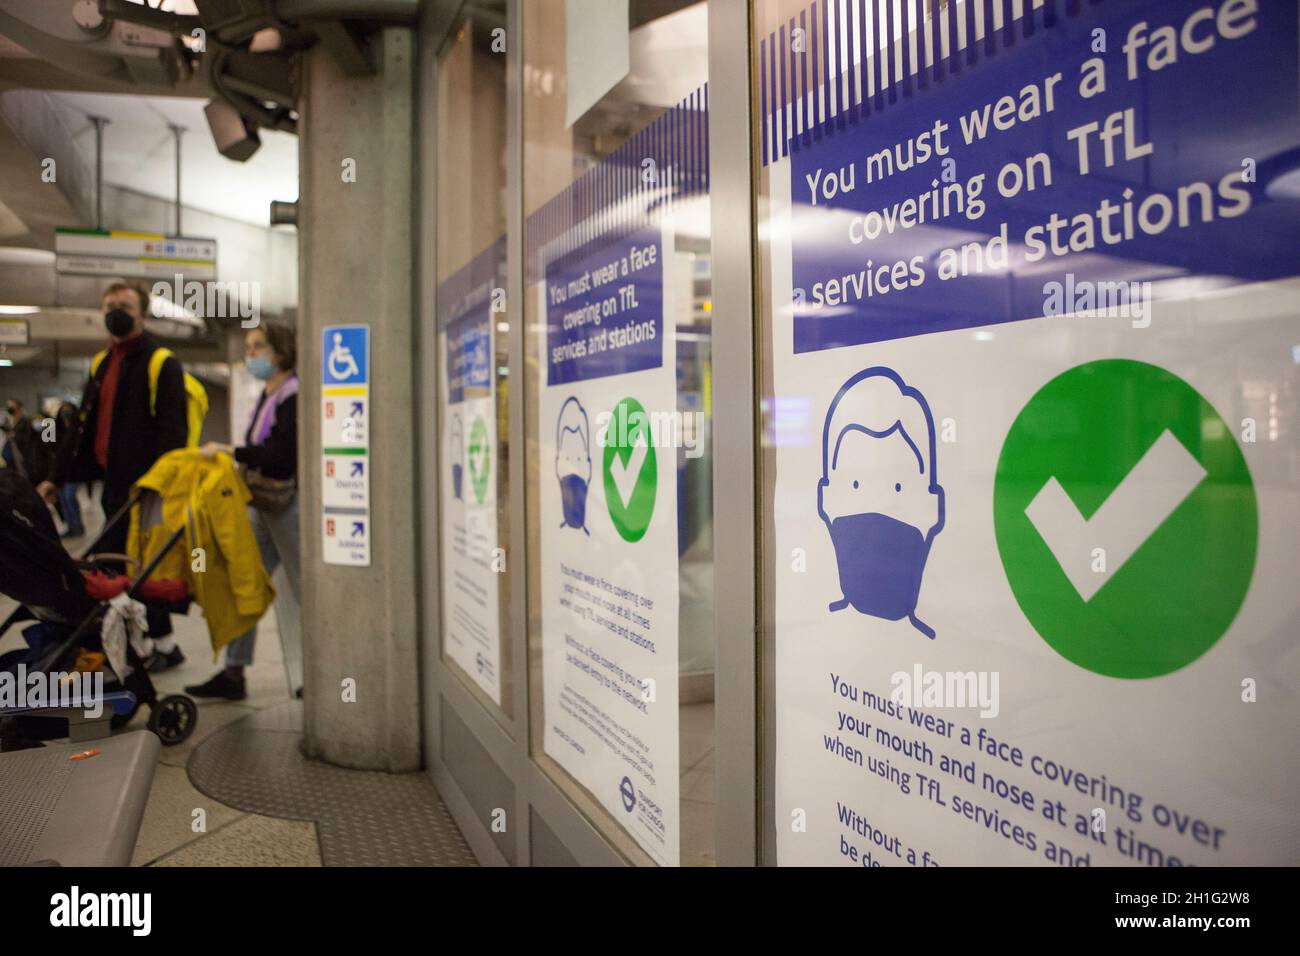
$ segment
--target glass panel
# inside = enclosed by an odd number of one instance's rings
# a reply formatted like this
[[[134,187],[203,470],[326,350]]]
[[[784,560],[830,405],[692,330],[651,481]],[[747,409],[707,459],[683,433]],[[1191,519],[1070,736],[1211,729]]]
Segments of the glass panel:
[[[507,628],[510,586],[508,498],[508,334],[517,313],[506,306],[506,60],[494,31],[505,26],[505,2],[469,6],[437,62],[437,311],[439,351],[440,528],[443,655],[449,666],[498,716],[512,714],[510,647]]]
[[[1287,725],[1296,707],[1294,563],[1300,466],[1297,243],[1300,239],[1297,8],[1293,3],[1147,1],[1141,4],[900,0],[756,0],[754,33],[764,428],[764,612],[774,644],[774,828],[778,863],[873,865],[1189,865],[1293,863],[1299,775],[1290,739],[1259,729]]]
[[[528,442],[530,719],[532,751],[540,765],[628,858],[638,863],[707,864],[713,860],[713,632],[710,419],[710,229],[707,193],[707,12],[705,3],[541,1],[524,4],[524,79]]]

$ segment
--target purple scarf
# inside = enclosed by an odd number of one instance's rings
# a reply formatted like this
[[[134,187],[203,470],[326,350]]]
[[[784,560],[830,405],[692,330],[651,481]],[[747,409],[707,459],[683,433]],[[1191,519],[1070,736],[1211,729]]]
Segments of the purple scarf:
[[[276,411],[285,399],[298,393],[299,381],[296,375],[291,375],[272,393],[264,399],[252,423],[251,440],[253,445],[260,446],[268,440],[276,420]]]

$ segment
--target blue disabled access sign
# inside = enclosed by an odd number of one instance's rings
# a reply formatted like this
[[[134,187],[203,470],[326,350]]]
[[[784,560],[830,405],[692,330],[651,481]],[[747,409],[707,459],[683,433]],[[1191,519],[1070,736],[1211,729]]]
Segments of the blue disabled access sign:
[[[360,325],[326,327],[323,331],[322,354],[322,381],[324,385],[368,385],[368,351],[369,327]]]

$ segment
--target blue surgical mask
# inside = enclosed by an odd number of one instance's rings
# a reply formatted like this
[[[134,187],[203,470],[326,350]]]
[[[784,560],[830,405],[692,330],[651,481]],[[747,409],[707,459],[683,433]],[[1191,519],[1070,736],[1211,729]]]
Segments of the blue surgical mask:
[[[254,356],[246,359],[246,367],[250,374],[259,380],[266,381],[275,373],[275,367],[273,362],[268,356]]]
[[[913,620],[925,564],[930,546],[916,527],[882,514],[869,513],[837,517],[829,526],[837,560],[841,590],[846,601],[862,614],[892,620],[908,617]]]
[[[564,524],[569,527],[580,529],[585,527],[585,512],[588,488],[588,482],[576,474],[570,474],[559,479],[561,492],[564,517]]]

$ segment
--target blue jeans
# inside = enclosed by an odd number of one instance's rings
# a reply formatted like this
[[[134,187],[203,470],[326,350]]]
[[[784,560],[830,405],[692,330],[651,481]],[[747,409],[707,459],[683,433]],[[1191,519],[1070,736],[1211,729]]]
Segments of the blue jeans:
[[[297,606],[300,583],[298,530],[299,524],[298,499],[295,495],[287,509],[279,514],[268,514],[249,506],[248,514],[264,567],[270,576],[282,563],[289,583],[289,593],[277,593],[276,606],[291,600]],[[225,647],[225,662],[227,666],[248,666],[252,664],[257,633],[257,625]]]
[[[59,494],[59,503],[62,518],[69,529],[79,529],[83,528],[81,512],[77,495],[79,484],[68,482],[61,487]]]

